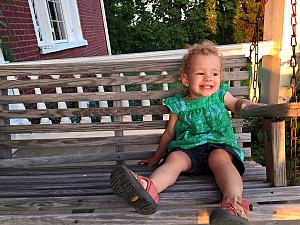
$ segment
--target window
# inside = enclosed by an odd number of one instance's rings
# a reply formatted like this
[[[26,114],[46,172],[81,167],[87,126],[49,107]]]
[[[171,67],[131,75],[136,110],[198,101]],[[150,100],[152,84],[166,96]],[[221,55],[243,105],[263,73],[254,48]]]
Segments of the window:
[[[76,0],[29,0],[29,3],[31,11],[39,47],[41,48],[41,53],[44,54],[87,45],[87,41],[83,39],[80,23],[79,15]]]

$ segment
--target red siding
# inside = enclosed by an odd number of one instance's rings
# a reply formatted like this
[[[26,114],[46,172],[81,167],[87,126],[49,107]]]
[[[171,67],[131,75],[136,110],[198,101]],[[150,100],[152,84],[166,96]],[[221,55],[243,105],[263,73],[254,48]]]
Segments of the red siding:
[[[3,14],[0,18],[10,24],[10,29],[5,30],[0,28],[0,34],[7,34],[7,38],[14,55],[15,61],[24,61],[46,59],[78,57],[87,56],[108,55],[102,15],[100,4],[100,0],[77,0],[83,36],[88,42],[87,46],[75,48],[47,54],[40,54],[40,50],[38,46],[31,15],[28,0],[10,0],[8,4],[0,3],[0,8],[3,9]]]

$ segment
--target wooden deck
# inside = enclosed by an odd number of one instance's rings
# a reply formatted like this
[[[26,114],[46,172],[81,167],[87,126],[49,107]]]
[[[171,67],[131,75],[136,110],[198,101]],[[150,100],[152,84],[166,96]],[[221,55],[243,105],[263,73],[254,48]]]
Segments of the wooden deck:
[[[29,224],[45,225],[62,224],[161,224],[208,224],[209,211],[217,206],[220,195],[212,178],[197,176],[180,176],[176,184],[160,194],[158,210],[155,214],[148,216],[138,214],[121,199],[112,194],[109,183],[109,175],[113,167],[101,165],[79,165],[81,166],[56,167],[40,167],[24,169],[0,170],[0,225]],[[249,217],[251,224],[300,224],[300,187],[272,187],[266,180],[265,168],[252,161],[246,161],[246,172],[243,177],[245,190],[243,195],[254,205]],[[149,168],[134,165],[129,167],[139,173],[144,175],[151,174]]]

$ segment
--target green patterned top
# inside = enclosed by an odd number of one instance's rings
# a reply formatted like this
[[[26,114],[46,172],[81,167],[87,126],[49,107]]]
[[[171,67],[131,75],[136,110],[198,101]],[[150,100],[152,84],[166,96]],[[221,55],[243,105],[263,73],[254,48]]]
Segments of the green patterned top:
[[[219,90],[211,96],[197,99],[188,100],[184,100],[182,95],[178,94],[165,100],[165,103],[169,108],[171,112],[178,116],[178,120],[175,125],[176,138],[170,142],[168,146],[169,150],[176,148],[190,149],[200,145],[208,143],[217,144],[225,144],[230,146],[243,161],[244,157],[244,153],[239,147],[233,130],[230,116],[224,104],[224,98],[225,94],[228,90],[228,84],[224,83],[221,83]]]

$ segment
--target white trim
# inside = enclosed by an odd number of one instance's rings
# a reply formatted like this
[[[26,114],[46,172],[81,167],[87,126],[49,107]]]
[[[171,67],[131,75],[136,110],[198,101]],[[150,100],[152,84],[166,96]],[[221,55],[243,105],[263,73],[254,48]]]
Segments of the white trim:
[[[30,10],[31,14],[34,27],[35,31],[36,39],[37,37],[38,46],[42,45],[41,44],[41,42],[39,34],[39,28],[36,20],[33,6],[31,2],[33,0],[28,0]]]
[[[62,43],[56,44],[52,46],[47,46],[41,47],[41,54],[44,54],[56,52],[68,49],[84,46],[87,46],[88,44],[89,43],[85,40],[78,40],[76,41],[69,42],[65,43]]]
[[[41,54],[46,54],[50,53],[83,46],[85,46],[89,43],[83,37],[81,28],[79,15],[78,11],[77,0],[61,0],[61,4],[63,13],[63,19],[64,19],[67,38],[66,40],[59,40],[55,41],[52,36],[51,27],[49,17],[44,15],[48,15],[47,5],[45,1],[37,0],[28,0],[32,16],[34,26],[39,48],[41,49]],[[35,8],[33,8],[32,2],[34,3]],[[38,21],[35,20],[37,16]],[[36,17],[34,16],[36,12]]]
[[[105,34],[106,39],[106,43],[109,56],[110,55],[112,54],[111,52],[111,48],[109,36],[107,24],[105,9],[104,2],[103,0],[100,0],[100,4],[102,15],[103,22]]]
[[[6,62],[3,55],[2,49],[0,47],[0,64],[2,64],[6,63]]]

